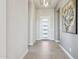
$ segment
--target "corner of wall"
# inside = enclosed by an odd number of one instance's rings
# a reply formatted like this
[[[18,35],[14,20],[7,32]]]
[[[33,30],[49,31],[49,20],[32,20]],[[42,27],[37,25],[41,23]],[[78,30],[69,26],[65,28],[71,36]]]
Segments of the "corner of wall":
[[[21,59],[23,59],[26,54],[28,53],[28,49],[26,49],[26,50],[22,55],[20,58]]]

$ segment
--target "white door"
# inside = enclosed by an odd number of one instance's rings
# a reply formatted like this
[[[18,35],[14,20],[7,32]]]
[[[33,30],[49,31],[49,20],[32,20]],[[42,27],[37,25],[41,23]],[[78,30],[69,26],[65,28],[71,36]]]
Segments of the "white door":
[[[44,17],[40,17],[40,39],[50,39],[50,17],[46,17],[48,16]]]

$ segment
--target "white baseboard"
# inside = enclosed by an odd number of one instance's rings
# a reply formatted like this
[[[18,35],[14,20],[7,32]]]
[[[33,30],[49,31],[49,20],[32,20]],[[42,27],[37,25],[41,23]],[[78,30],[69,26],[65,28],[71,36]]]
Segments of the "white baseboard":
[[[30,43],[28,44],[32,46],[33,44],[34,43]]]
[[[26,54],[28,53],[28,49],[26,49],[26,50],[23,55],[22,55],[20,59],[23,59]]]
[[[59,43],[60,41],[59,40],[55,40],[55,42]]]
[[[30,46],[33,46],[36,41],[37,40],[34,41],[29,43]]]
[[[70,59],[74,59],[74,56],[73,58],[67,50],[66,52],[66,48],[65,50],[59,43],[59,47],[68,55]]]
[[[37,39],[35,40],[39,40],[41,39]]]

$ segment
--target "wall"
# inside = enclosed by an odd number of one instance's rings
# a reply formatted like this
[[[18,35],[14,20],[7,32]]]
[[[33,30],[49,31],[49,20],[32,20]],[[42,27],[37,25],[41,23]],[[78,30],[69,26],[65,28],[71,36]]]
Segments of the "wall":
[[[50,25],[51,31],[50,29],[51,33],[51,40],[54,40],[54,9],[37,9],[37,15],[36,13],[37,17],[36,15],[37,19],[37,23],[36,21],[37,25],[37,40],[40,40],[40,34],[39,36],[40,32],[40,29],[39,31],[40,27],[40,22],[39,24],[40,20],[40,17],[43,16],[50,16],[50,20],[51,24],[50,22],[51,27]]]
[[[29,45],[33,45],[36,40],[36,33],[35,35],[36,31],[36,16],[35,18],[36,14],[36,9],[34,4],[33,1],[31,2],[29,2],[29,26],[30,24],[29,31],[30,31],[29,36],[30,36],[29,41]]]
[[[78,51],[78,35],[76,34],[74,34],[62,32],[63,27],[62,29],[62,19],[63,21],[62,16],[62,7],[70,0],[61,0],[63,1],[59,3],[57,7],[57,9],[60,8],[60,41],[61,45],[71,54],[72,57],[73,55],[74,59],[78,59],[78,53],[77,55]]]
[[[55,14],[54,19],[54,37],[55,41],[59,41],[58,32],[59,31],[58,28],[58,15],[57,10],[54,9],[54,16]]]
[[[6,59],[7,55],[6,57],[6,0],[0,0],[0,59]]]
[[[6,27],[7,25],[7,59],[20,59],[23,55],[24,53],[28,51],[28,46],[27,48],[28,43],[27,45],[28,39],[28,0],[7,0],[7,22]]]
[[[28,29],[28,33],[29,31],[28,36],[28,44],[30,44],[30,18],[31,10],[30,1],[28,1],[28,26],[29,24]]]

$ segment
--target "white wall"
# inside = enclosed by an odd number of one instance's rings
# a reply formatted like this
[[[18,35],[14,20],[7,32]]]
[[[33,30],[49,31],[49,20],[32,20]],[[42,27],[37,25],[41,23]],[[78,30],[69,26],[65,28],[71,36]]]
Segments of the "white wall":
[[[36,16],[35,18],[36,14],[36,9],[34,4],[33,1],[31,2],[29,2],[29,26],[30,24],[29,30],[30,32],[29,37],[30,35],[29,41],[29,45],[33,45],[35,43],[36,37],[35,39],[36,35],[35,32],[36,34]]]
[[[75,58],[73,59],[78,59],[78,53],[77,55],[78,51],[78,35],[76,34],[74,34],[62,32],[63,27],[62,29],[62,19],[63,21],[62,16],[62,10],[63,6],[70,0],[61,0],[63,1],[59,3],[57,7],[57,9],[60,8],[60,42],[63,47]],[[71,51],[70,52],[70,50],[71,50]]]
[[[57,12],[58,11],[54,9],[54,16],[55,14],[54,19],[54,35],[55,41],[58,41],[59,37],[58,36],[58,20],[57,15],[58,17]]]
[[[40,17],[44,16],[48,16],[49,17],[50,15],[50,23],[51,21],[50,25],[52,25],[50,27],[51,31],[50,29],[51,33],[51,40],[54,40],[54,9],[37,9],[37,14],[36,12],[37,17],[36,15],[37,19],[36,17],[37,23],[37,40],[40,40],[40,34],[39,36],[40,32],[40,29],[39,31],[40,27]]]
[[[6,23],[7,27],[7,59],[20,59],[21,56],[26,52],[27,52],[28,48],[27,46],[28,44],[27,45],[28,39],[28,0],[7,0],[7,25]]]
[[[0,59],[6,59],[7,55],[6,57],[6,0],[0,0]]]
[[[28,46],[30,43],[30,20],[31,8],[29,0],[28,2],[28,26],[29,24],[28,29],[28,33],[29,31],[28,36]]]

